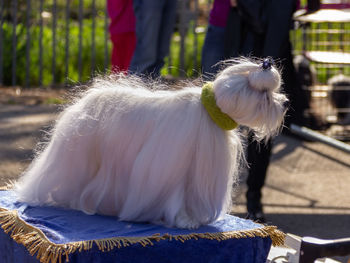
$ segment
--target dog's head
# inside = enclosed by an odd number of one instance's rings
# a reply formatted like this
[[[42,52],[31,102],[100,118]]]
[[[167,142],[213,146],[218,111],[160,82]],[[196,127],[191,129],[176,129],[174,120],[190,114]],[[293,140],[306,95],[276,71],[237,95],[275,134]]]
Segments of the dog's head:
[[[229,115],[234,120],[241,125],[251,127],[255,132],[258,139],[269,137],[278,132],[283,122],[284,115],[286,111],[286,107],[287,97],[280,92],[281,78],[279,71],[273,66],[272,62],[267,59],[259,63],[247,59],[243,60],[236,60],[233,65],[226,67],[223,71],[219,73],[214,81],[214,90],[217,104],[221,111]]]

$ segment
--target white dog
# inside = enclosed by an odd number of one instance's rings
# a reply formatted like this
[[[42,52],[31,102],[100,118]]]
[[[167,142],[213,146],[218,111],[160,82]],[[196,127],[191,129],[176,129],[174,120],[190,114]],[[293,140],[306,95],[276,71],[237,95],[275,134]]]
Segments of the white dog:
[[[237,130],[228,130],[236,127],[235,123],[255,129],[258,140],[270,136],[277,132],[282,122],[285,111],[284,104],[288,98],[279,92],[281,81],[279,72],[264,61],[265,67],[249,60],[242,60],[223,70],[212,84],[206,84],[205,88],[191,87],[175,91],[153,90],[138,78],[121,76],[114,81],[108,80],[96,80],[91,88],[72,105],[66,108],[56,123],[51,139],[46,147],[35,159],[14,187],[20,200],[36,205],[51,205],[77,209],[89,214],[95,213],[118,216],[121,220],[143,222],[150,222],[183,228],[196,228],[201,225],[211,223],[227,212],[230,207],[232,184],[237,175],[242,149],[240,138]]]

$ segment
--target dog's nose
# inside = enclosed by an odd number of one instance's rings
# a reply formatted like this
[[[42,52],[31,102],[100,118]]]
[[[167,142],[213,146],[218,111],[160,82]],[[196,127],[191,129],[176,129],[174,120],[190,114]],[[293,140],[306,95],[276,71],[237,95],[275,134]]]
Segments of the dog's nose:
[[[271,69],[271,68],[274,63],[273,59],[269,57],[267,58],[265,58],[262,63],[261,68],[262,66],[263,70],[267,70]]]

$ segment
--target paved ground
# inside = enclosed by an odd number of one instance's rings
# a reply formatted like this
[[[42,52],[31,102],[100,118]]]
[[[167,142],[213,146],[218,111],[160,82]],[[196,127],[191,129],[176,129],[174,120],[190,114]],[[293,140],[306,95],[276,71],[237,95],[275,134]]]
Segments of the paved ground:
[[[278,226],[283,231],[302,236],[312,236],[322,238],[337,238],[350,237],[350,155],[320,143],[302,141],[295,138],[281,135],[276,138],[267,182],[263,192],[264,196],[263,201],[268,223]],[[57,117],[58,107],[53,105],[12,105],[0,103],[0,186],[10,179],[16,179],[21,172],[30,163],[35,146],[43,137],[48,127]],[[244,216],[245,210],[244,185],[237,193],[236,203],[232,211],[236,215]],[[346,262],[345,257],[341,261]]]
[[[265,213],[269,222],[278,226],[284,231],[303,236],[308,235],[323,238],[338,238],[346,236],[350,238],[350,155],[320,143],[302,141],[288,136],[279,136],[275,140],[271,165],[269,168],[267,182],[263,192],[263,200]],[[238,204],[233,210],[237,212],[245,212],[245,204],[244,195],[240,194]]]

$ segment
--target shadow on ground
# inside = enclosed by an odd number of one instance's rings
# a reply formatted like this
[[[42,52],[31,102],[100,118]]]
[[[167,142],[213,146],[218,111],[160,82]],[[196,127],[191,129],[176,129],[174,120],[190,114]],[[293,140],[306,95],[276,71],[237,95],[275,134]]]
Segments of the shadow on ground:
[[[350,156],[323,144],[303,141],[297,138],[283,135],[275,139],[273,151],[266,184],[263,190],[263,202],[268,224],[275,225],[284,232],[291,233],[301,236],[310,236],[328,239],[350,237]],[[57,117],[60,107],[52,105],[37,105],[33,106],[13,105],[0,105],[0,186],[4,185],[7,181],[16,179],[29,164],[34,154],[33,150],[39,141],[42,141],[50,127]],[[237,208],[233,210],[234,215],[245,217],[245,201],[243,191],[236,202]]]

